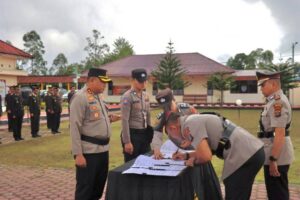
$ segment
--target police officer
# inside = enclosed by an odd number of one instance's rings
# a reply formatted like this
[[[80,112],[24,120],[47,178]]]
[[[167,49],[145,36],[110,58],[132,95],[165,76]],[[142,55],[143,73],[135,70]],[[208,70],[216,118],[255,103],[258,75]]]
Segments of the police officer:
[[[99,199],[102,195],[106,180],[108,171],[108,152],[109,148],[108,144],[111,136],[110,122],[112,122],[120,119],[120,116],[114,115],[108,115],[104,102],[100,97],[100,93],[104,91],[106,83],[111,80],[106,75],[106,70],[101,69],[91,68],[88,73],[87,83],[86,86],[76,93],[73,98],[70,109],[70,130],[72,142],[72,152],[75,158],[76,170],[76,182],[77,180],[75,198],[76,200],[95,199]]]
[[[23,99],[21,95],[21,93],[18,86],[15,86],[15,92],[13,96],[12,95],[11,110],[12,120],[13,136],[16,142],[24,139],[21,137],[21,131],[24,114],[24,110]]]
[[[176,112],[183,116],[194,114],[199,112],[192,106],[186,103],[178,103],[176,102],[171,89],[168,88],[161,91],[155,96],[159,106],[163,108],[163,112],[159,114],[157,119],[160,120],[154,128],[154,134],[153,139],[151,145],[154,152],[154,156],[157,160],[163,158],[162,154],[161,154],[160,150],[163,140],[163,130],[165,127],[167,118],[171,112]],[[202,199],[217,200],[222,199],[221,186],[220,188],[219,180],[211,163],[212,162],[208,162],[197,166],[192,170],[192,179],[195,192],[197,195],[198,199]],[[172,140],[173,143],[177,143],[178,147],[181,144],[176,140]],[[190,151],[194,147],[189,147],[185,149]]]
[[[5,102],[7,115],[8,125],[8,131],[11,132],[13,131],[12,126],[12,122],[11,107],[12,97],[15,91],[14,90],[14,86],[10,86],[9,89],[9,90],[5,97]]]
[[[51,129],[53,134],[60,133],[62,133],[59,130],[60,125],[60,121],[62,109],[62,99],[59,93],[59,90],[57,86],[55,86],[54,85],[53,90],[52,100],[51,107],[52,105],[51,110],[53,110],[53,116]]]
[[[28,101],[28,105],[30,114],[31,124],[31,134],[33,138],[40,137],[39,132],[40,114],[40,99],[38,95],[39,95],[39,88],[36,86],[32,86],[32,92],[29,96]]]
[[[54,87],[50,86],[49,85],[47,93],[44,98],[45,102],[45,107],[47,122],[47,127],[48,129],[52,129],[53,123],[54,114],[53,107],[53,96],[52,98],[53,94],[53,88]]]
[[[194,152],[185,154],[177,153],[173,156],[176,159],[183,159],[187,160],[186,164],[189,166],[200,163],[205,163],[211,161],[214,152],[219,158],[224,159],[224,165],[222,177],[225,187],[225,200],[246,200],[250,198],[252,187],[255,177],[258,172],[263,165],[265,157],[263,147],[263,143],[248,132],[242,128],[237,126],[228,120],[220,116],[211,114],[196,114],[180,117],[180,114],[176,113],[171,113],[167,121],[166,129],[168,133],[169,137],[181,141],[180,147],[185,147],[191,145],[195,150]]]
[[[169,113],[170,115],[170,112],[177,112],[183,114],[181,115],[186,115],[195,114],[199,112],[192,106],[186,103],[178,103],[176,102],[171,89],[168,88],[161,91],[156,95],[156,99],[160,107],[163,108],[163,112],[159,113],[157,117],[158,122],[157,122],[155,127],[154,128],[154,134],[151,146],[154,151],[154,156],[157,160],[158,159],[162,158],[162,155],[160,151],[163,141],[163,130],[166,122],[166,118]]]
[[[283,93],[281,89],[280,78],[280,72],[256,72],[258,84],[261,88],[262,93],[266,98],[267,102],[261,115],[260,126],[260,130],[258,137],[264,142],[264,146],[266,157],[264,168],[265,182],[269,200],[289,200],[288,175],[289,167],[294,158],[293,146],[289,134],[289,128],[291,121],[291,107],[287,98]]]
[[[147,77],[147,73],[145,69],[136,69],[132,71],[132,86],[130,90],[126,91],[123,95],[121,99],[122,130],[121,134],[123,149],[125,163],[126,162],[133,159],[140,155],[150,151],[150,144],[152,140],[153,136],[153,129],[151,128],[150,109],[149,97],[144,90],[146,86]]]

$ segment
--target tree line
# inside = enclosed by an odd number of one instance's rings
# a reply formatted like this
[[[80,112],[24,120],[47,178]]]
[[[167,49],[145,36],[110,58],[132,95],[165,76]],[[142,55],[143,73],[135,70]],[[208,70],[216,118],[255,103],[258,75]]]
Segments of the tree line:
[[[45,48],[42,40],[39,34],[34,30],[33,30],[23,35],[24,47],[25,47],[24,51],[32,55],[34,57],[30,60],[25,60],[18,64],[18,69],[25,69],[32,75],[72,75],[77,73],[79,74],[84,71],[92,67],[96,67],[121,58],[135,54],[134,53],[133,47],[124,37],[120,37],[115,40],[113,44],[113,49],[111,52],[109,45],[105,41],[103,36],[100,31],[96,30],[92,30],[92,36],[86,38],[87,44],[83,50],[87,53],[87,57],[82,61],[78,63],[68,63],[68,59],[63,52],[58,53],[58,54],[53,61],[49,69],[47,66],[47,61],[44,60]]]

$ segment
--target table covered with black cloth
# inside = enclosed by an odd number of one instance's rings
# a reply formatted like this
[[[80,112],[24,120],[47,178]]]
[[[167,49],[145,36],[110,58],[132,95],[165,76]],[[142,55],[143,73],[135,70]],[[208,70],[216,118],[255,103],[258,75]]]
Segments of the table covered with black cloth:
[[[133,160],[128,162],[121,166],[114,169],[109,172],[106,193],[106,200],[194,200],[194,190],[192,185],[191,174],[191,169],[187,168],[176,177],[156,176],[143,175],[131,174],[122,174],[122,172],[130,168],[133,164],[135,160]]]

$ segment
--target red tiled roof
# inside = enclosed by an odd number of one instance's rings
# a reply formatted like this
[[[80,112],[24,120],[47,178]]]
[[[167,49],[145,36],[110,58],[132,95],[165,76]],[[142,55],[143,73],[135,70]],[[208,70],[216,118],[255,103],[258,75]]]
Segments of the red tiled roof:
[[[131,70],[138,68],[142,68],[146,69],[149,74],[156,68],[165,55],[166,54],[151,54],[149,55],[133,55],[104,65],[99,67],[107,70],[109,76],[131,76]],[[175,54],[180,61],[182,67],[186,69],[188,75],[209,75],[218,72],[225,72],[232,73],[235,71],[229,67],[219,63],[201,54],[197,53],[178,53]],[[86,71],[85,73],[82,75],[86,75]]]
[[[1,40],[0,41],[0,54],[6,54],[10,55],[19,56],[25,58],[31,58],[33,57],[29,54],[9,44]]]

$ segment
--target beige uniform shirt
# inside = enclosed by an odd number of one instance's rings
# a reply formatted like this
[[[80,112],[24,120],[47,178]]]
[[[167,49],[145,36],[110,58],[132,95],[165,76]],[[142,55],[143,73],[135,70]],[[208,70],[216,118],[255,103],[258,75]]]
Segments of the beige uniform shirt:
[[[99,153],[108,151],[110,145],[99,145],[80,140],[82,135],[98,138],[109,138],[111,135],[110,122],[107,111],[105,105],[99,95],[95,95],[87,91],[86,86],[79,91],[73,96],[72,101],[70,108],[70,131],[72,142],[72,153],[75,155],[82,154]]]
[[[251,157],[260,149],[263,147],[263,143],[258,139],[244,129],[240,127],[236,127],[229,139],[231,143],[231,147],[223,152],[224,160],[224,164],[222,176],[223,180],[229,176],[237,170]],[[182,124],[181,128],[182,133],[187,130],[189,131],[193,138],[192,145],[195,150],[198,145],[202,140],[206,138],[211,149],[211,150],[216,151],[218,144],[224,130],[223,125],[222,119],[216,115],[204,114],[195,114],[185,117],[181,118],[182,122],[180,123]]]
[[[291,122],[292,115],[290,114],[292,113],[290,104],[287,98],[283,93],[281,89],[268,97],[267,98],[267,102],[261,115],[262,123],[266,132],[275,131],[276,126],[277,127],[285,128],[287,124]],[[286,136],[284,145],[282,148],[281,153],[277,161],[277,165],[286,165],[291,164],[294,159],[294,154],[293,147],[290,136]],[[262,138],[264,145],[265,154],[266,156],[265,165],[269,165],[269,157],[271,153],[273,146],[273,142],[274,138]],[[280,113],[276,116],[274,107],[276,103],[281,104],[281,109]]]
[[[130,89],[124,93],[121,99],[121,103],[122,125],[122,140],[124,144],[131,142],[130,137],[130,128],[137,129],[145,129],[149,124],[151,127],[150,105],[149,99],[148,95],[144,92],[143,91],[141,96],[140,98],[134,90],[135,89]]]

